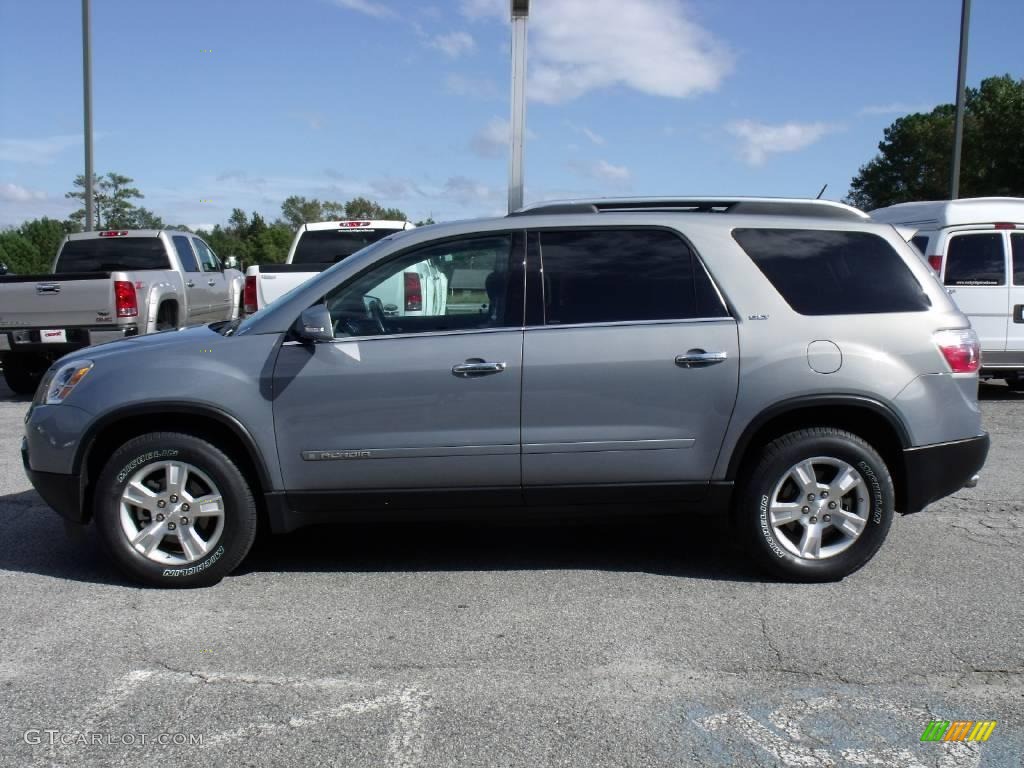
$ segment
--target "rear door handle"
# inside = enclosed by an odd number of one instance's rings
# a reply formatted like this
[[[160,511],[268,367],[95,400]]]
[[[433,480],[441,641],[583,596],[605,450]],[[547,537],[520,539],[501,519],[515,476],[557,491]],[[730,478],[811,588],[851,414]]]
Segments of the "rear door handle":
[[[1019,324],[1024,324],[1024,304],[1019,304],[1014,306],[1013,311],[1013,322]]]
[[[214,279],[210,279],[209,281],[208,279],[208,286],[212,287],[215,286],[216,283]]]
[[[702,349],[691,349],[686,354],[680,355],[675,358],[675,364],[680,367],[685,368],[698,368],[712,366],[723,362],[728,359],[728,352],[707,352]]]
[[[452,374],[458,377],[465,378],[479,377],[499,373],[505,371],[507,367],[506,362],[488,362],[478,358],[470,358],[465,363],[457,364],[451,368]]]
[[[186,287],[191,288],[195,286],[195,285],[194,281],[190,280],[189,279],[186,283]]]

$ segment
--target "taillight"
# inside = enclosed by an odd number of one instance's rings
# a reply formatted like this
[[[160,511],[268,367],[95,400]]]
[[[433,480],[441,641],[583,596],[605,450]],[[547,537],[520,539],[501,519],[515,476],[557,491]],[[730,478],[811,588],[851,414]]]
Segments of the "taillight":
[[[935,333],[933,337],[936,343],[950,367],[953,373],[976,373],[980,366],[981,353],[979,340],[976,333],[972,328],[962,330],[945,330]]]
[[[422,311],[422,295],[421,280],[419,274],[415,272],[404,272],[405,306],[405,311]]]
[[[927,257],[928,263],[936,273],[940,273],[942,266],[942,255],[932,255]]]
[[[244,311],[248,314],[255,313],[258,309],[258,305],[256,276],[248,274],[245,278],[243,296]]]
[[[136,292],[135,288],[132,282],[126,281],[114,281],[115,304],[117,317],[138,317],[138,306]]]

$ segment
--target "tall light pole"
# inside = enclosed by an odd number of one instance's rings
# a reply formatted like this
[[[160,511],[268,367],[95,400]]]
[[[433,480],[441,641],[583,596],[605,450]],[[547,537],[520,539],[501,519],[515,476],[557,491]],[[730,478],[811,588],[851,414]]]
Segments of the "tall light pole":
[[[91,83],[91,37],[90,0],[82,0],[83,73],[84,125],[85,179],[85,231],[91,231],[94,227],[93,170],[92,104]]]
[[[525,131],[527,30],[530,0],[511,0],[512,44],[512,58],[510,154],[508,199],[509,213],[522,207],[524,198],[523,161]]]
[[[960,33],[960,47],[958,72],[956,110],[954,144],[952,163],[950,199],[955,199],[959,198],[959,190],[962,144],[965,114],[965,84],[967,63],[971,0],[963,0]]]

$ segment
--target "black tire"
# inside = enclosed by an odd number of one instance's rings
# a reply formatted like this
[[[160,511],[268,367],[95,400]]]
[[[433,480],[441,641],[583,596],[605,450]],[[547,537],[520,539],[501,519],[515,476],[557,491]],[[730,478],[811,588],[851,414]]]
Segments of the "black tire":
[[[47,360],[32,355],[16,354],[8,354],[4,360],[3,369],[5,383],[15,393],[19,395],[31,395],[35,393],[50,364]]]
[[[894,517],[895,492],[890,472],[881,456],[863,439],[849,432],[833,428],[809,428],[786,434],[763,447],[737,497],[735,519],[756,563],[778,577],[793,581],[817,582],[838,580],[856,571],[871,559],[883,543]],[[790,551],[780,538],[769,518],[769,511],[777,486],[784,481],[790,469],[802,461],[818,457],[825,457],[846,463],[860,474],[867,492],[863,502],[867,521],[858,537],[845,550],[821,559],[808,559]],[[789,530],[799,532],[801,523],[793,522]],[[826,529],[825,535],[841,535],[833,529]]]
[[[169,305],[162,305],[158,310],[155,328],[156,332],[168,331],[176,329],[177,325],[177,320],[176,315]]]
[[[190,435],[162,431],[134,438],[115,451],[98,477],[94,497],[94,516],[103,544],[118,565],[133,578],[154,586],[167,587],[201,587],[216,584],[239,565],[251,548],[257,530],[257,511],[251,490],[244,476],[230,458],[214,445]],[[171,459],[186,462],[207,475],[217,487],[223,500],[223,529],[215,546],[202,558],[182,566],[156,562],[133,548],[121,525],[121,495],[131,476],[148,465]]]

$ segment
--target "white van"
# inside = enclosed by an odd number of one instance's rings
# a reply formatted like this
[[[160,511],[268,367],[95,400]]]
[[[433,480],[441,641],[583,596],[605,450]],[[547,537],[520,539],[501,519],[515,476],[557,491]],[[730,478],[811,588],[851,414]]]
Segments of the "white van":
[[[969,318],[982,343],[982,378],[1004,378],[1013,389],[1024,389],[1024,198],[1001,198],[993,197],[899,204],[871,211],[870,215],[875,220],[915,230],[910,240],[924,255],[960,308]]]

